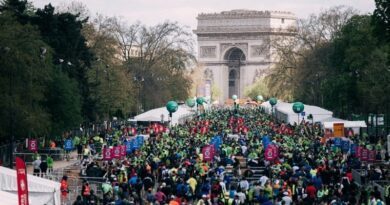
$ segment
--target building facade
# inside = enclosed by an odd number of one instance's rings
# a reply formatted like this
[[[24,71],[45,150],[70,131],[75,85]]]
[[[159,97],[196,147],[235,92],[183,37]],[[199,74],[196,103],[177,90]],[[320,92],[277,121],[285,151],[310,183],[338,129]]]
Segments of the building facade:
[[[224,102],[233,95],[237,95],[240,99],[245,97],[244,92],[245,88],[253,84],[257,78],[267,75],[267,71],[273,64],[277,58],[272,53],[272,49],[270,43],[274,37],[282,35],[287,36],[295,35],[293,31],[296,26],[296,16],[290,12],[274,11],[233,10],[216,13],[199,14],[197,18],[198,22],[197,28],[193,32],[197,35],[198,49],[198,61],[204,68],[204,77],[205,81],[210,82],[218,88],[221,92],[221,96],[219,96],[219,102]]]

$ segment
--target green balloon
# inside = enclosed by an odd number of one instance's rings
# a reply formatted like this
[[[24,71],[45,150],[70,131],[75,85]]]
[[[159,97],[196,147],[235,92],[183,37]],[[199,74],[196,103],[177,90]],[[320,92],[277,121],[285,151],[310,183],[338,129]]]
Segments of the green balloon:
[[[232,95],[232,99],[235,100],[238,98],[237,95]]]
[[[273,106],[277,104],[277,99],[275,98],[271,98],[270,100],[269,98],[269,103]]]
[[[257,97],[257,101],[263,101],[263,96],[262,95],[258,95]]]
[[[193,107],[195,106],[195,100],[194,100],[190,98],[191,99],[187,99],[186,102],[186,104],[187,106],[192,108]]]
[[[178,104],[174,101],[169,101],[166,105],[166,107],[169,113],[173,113],[177,111],[178,107]]]
[[[205,100],[201,97],[199,97],[196,99],[196,103],[199,105],[202,105],[204,101]]]
[[[292,107],[293,111],[296,113],[300,113],[304,111],[304,104],[301,102],[295,102]]]

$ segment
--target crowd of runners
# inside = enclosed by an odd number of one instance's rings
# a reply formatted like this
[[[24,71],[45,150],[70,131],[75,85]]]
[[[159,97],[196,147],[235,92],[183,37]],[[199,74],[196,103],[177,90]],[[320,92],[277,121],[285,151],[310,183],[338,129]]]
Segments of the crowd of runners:
[[[182,124],[167,128],[162,125],[154,124],[147,127],[119,127],[80,143],[78,150],[82,158],[81,167],[83,175],[101,177],[105,180],[99,188],[103,193],[101,198],[95,195],[88,181],[84,181],[82,190],[74,204],[114,204],[118,205],[141,204],[165,204],[174,205],[191,204],[198,205],[285,204],[361,204],[372,205],[389,204],[389,186],[385,187],[385,194],[381,193],[376,187],[360,186],[353,180],[352,169],[363,169],[367,171],[362,181],[389,180],[389,170],[382,164],[373,162],[389,162],[389,155],[384,146],[384,140],[380,138],[372,139],[365,135],[353,134],[344,138],[334,138],[326,134],[319,124],[313,125],[304,121],[298,125],[290,125],[283,122],[276,122],[273,117],[257,109],[217,109],[206,112]],[[127,145],[127,141],[131,140],[137,135],[146,136],[143,144],[127,153],[126,157],[109,160],[102,160],[102,149],[121,145]],[[370,161],[361,158],[358,147],[370,151],[375,151],[375,159]],[[65,175],[61,183],[62,196],[67,196],[68,189]],[[203,147],[214,146],[205,154]],[[267,156],[272,145],[272,157]],[[256,170],[262,170],[261,175],[256,174]],[[349,144],[347,148],[340,140]]]

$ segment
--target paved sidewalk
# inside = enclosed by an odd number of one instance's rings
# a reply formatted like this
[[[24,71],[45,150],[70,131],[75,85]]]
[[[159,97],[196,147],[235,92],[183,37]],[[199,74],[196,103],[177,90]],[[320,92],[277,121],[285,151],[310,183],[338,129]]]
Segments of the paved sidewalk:
[[[77,152],[75,151],[70,153],[70,159],[69,161],[65,160],[58,161],[54,161],[53,168],[53,170],[56,170],[65,168],[75,164],[80,161],[78,160],[77,159]],[[33,174],[33,166],[30,164],[29,163],[26,167],[27,169],[27,173],[32,174]]]

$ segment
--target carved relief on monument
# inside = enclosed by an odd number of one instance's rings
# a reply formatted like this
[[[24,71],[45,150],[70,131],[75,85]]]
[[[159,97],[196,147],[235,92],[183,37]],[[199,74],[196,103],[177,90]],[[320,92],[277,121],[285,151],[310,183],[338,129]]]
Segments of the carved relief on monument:
[[[200,49],[200,57],[203,58],[215,58],[216,56],[216,46],[201,46]]]
[[[211,80],[212,82],[213,78],[213,72],[210,68],[206,68],[206,70],[204,72],[204,79],[207,80]]]
[[[260,45],[253,45],[250,47],[251,51],[251,57],[263,57],[267,58],[267,57],[269,53],[269,49],[270,49],[268,44],[264,44]]]
[[[244,56],[249,56],[247,55],[248,53],[248,43],[221,43],[220,48],[220,53],[223,54],[224,54],[229,48],[236,47],[242,50],[242,52],[246,55]]]

